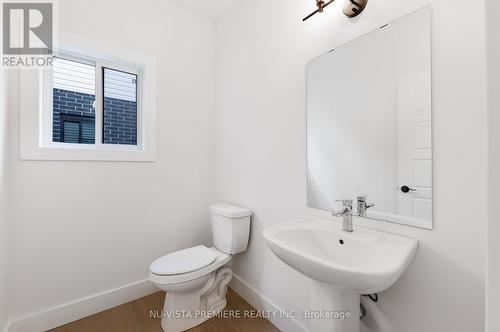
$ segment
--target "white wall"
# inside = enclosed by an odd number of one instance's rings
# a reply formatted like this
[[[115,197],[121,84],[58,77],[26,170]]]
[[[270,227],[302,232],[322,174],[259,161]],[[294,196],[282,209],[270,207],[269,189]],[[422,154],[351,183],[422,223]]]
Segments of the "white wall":
[[[498,171],[500,168],[500,115],[499,111],[500,105],[500,65],[498,62],[500,55],[500,38],[498,34],[500,27],[498,17],[500,13],[500,5],[499,1],[489,0],[486,3],[486,19],[488,51],[487,57],[488,61],[488,139],[489,149],[488,153],[489,159],[488,167],[489,185],[489,209],[487,238],[487,280],[486,291],[487,305],[486,318],[487,332],[496,332],[500,331],[500,317],[498,314],[500,310],[500,262],[500,211],[497,206],[500,199],[500,175]]]
[[[9,162],[10,199],[11,279],[9,301],[10,317],[14,318],[105,291],[147,278],[149,265],[154,259],[175,250],[201,243],[211,244],[208,205],[212,202],[214,182],[214,83],[214,27],[212,22],[166,1],[156,0],[141,2],[129,0],[88,1],[66,0],[59,2],[59,30],[157,58],[157,113],[158,159],[156,163],[56,162],[27,162],[18,160],[19,142],[17,104],[11,111],[9,143],[12,147]],[[12,97],[16,98],[18,91],[13,91]],[[11,86],[17,86],[18,82],[12,81]]]
[[[255,0],[235,2],[216,22],[216,68],[217,72],[216,123],[216,198],[249,207],[255,211],[250,250],[236,259],[235,270],[238,275],[283,308],[300,310],[306,307],[309,295],[308,280],[277,260],[267,248],[261,234],[264,227],[306,215],[305,154],[305,67],[307,60],[424,5],[431,3],[433,12],[433,84],[435,207],[433,232],[397,225],[370,223],[373,227],[417,238],[420,242],[419,253],[409,270],[398,283],[382,294],[379,305],[366,302],[369,315],[363,322],[363,330],[374,332],[439,332],[443,331],[478,332],[484,330],[485,268],[484,248],[486,220],[486,112],[484,1],[422,0],[400,1],[370,1],[363,16],[348,21],[341,13],[342,2],[336,2],[323,13],[302,24],[301,19],[313,9],[314,1]]]
[[[7,206],[7,187],[6,164],[7,143],[6,139],[7,129],[8,92],[8,71],[0,69],[0,331],[3,328],[7,320],[7,286],[8,276],[7,272],[8,266],[8,258],[7,256],[8,244]]]

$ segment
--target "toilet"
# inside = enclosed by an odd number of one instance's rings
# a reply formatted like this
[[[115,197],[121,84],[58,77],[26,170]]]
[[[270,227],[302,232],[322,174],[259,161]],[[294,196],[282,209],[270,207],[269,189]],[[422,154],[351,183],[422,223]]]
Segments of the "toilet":
[[[160,258],[151,264],[149,274],[150,280],[160,289],[167,292],[166,298],[162,314],[161,327],[166,332],[176,332],[188,330],[204,322],[220,312],[226,305],[226,294],[229,283],[232,278],[232,269],[227,265],[234,255],[246,251],[248,245],[251,215],[253,211],[237,206],[223,203],[210,205],[212,232],[214,247],[210,248],[201,245],[175,252]]]

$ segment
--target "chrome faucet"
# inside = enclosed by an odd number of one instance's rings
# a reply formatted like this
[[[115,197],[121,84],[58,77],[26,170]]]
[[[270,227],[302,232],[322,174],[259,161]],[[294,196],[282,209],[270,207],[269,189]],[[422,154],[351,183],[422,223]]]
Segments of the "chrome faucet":
[[[368,209],[375,206],[375,204],[371,203],[367,203],[367,197],[365,196],[358,196],[357,199],[357,212],[358,216],[362,217],[366,217],[366,215],[367,209]]]
[[[343,203],[343,209],[338,211],[332,211],[332,215],[335,217],[343,217],[343,219],[342,230],[346,232],[353,232],[352,216],[353,202],[353,201],[349,199],[350,200],[336,200],[336,202],[340,202]]]

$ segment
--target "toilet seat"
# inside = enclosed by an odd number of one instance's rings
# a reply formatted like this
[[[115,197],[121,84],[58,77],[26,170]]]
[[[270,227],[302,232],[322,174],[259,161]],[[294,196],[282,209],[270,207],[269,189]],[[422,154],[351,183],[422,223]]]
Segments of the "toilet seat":
[[[210,257],[214,257],[213,261],[195,270],[191,269],[191,271],[182,273],[172,274],[160,274],[157,272],[166,271],[174,271],[173,267],[171,266],[163,270],[158,268],[155,263],[163,259],[169,263],[170,259],[165,258],[170,255],[164,256],[151,265],[150,270],[150,279],[153,283],[166,285],[182,283],[191,281],[205,276],[216,270],[220,267],[226,264],[231,260],[232,256],[221,251],[214,247],[212,248],[207,248],[201,245],[202,249],[197,247],[187,249],[187,254],[183,252],[180,256],[186,257],[190,253],[202,253],[206,258],[205,263]],[[196,266],[196,264],[185,263],[187,264],[184,266]],[[177,257],[178,252],[171,254],[171,255]],[[197,267],[204,264],[197,262]],[[189,270],[188,268],[184,268],[184,270]],[[162,266],[166,268],[166,265]]]
[[[204,246],[200,245],[200,246],[190,248],[182,250],[169,254],[158,259],[150,265],[150,270],[151,272],[158,275],[174,275],[183,274],[195,271],[207,266],[214,262],[218,256],[213,251]]]

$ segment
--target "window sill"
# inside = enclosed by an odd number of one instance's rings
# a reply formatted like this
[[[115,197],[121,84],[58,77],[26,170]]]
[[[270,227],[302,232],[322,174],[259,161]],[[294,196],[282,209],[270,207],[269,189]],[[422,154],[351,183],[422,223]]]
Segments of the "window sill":
[[[52,144],[47,146],[40,146],[33,149],[22,149],[20,156],[20,160],[28,160],[39,161],[43,160],[52,161],[112,161],[135,162],[155,162],[156,158],[154,153],[140,150],[135,146],[126,147],[124,146],[116,146],[116,147],[105,145],[98,146],[88,145],[64,144]]]
[[[46,144],[42,145],[42,148],[52,149],[67,150],[69,149],[97,151],[118,151],[125,152],[123,151],[134,152],[145,152],[141,148],[136,145],[130,145],[108,144],[78,144],[66,143],[53,142]]]

